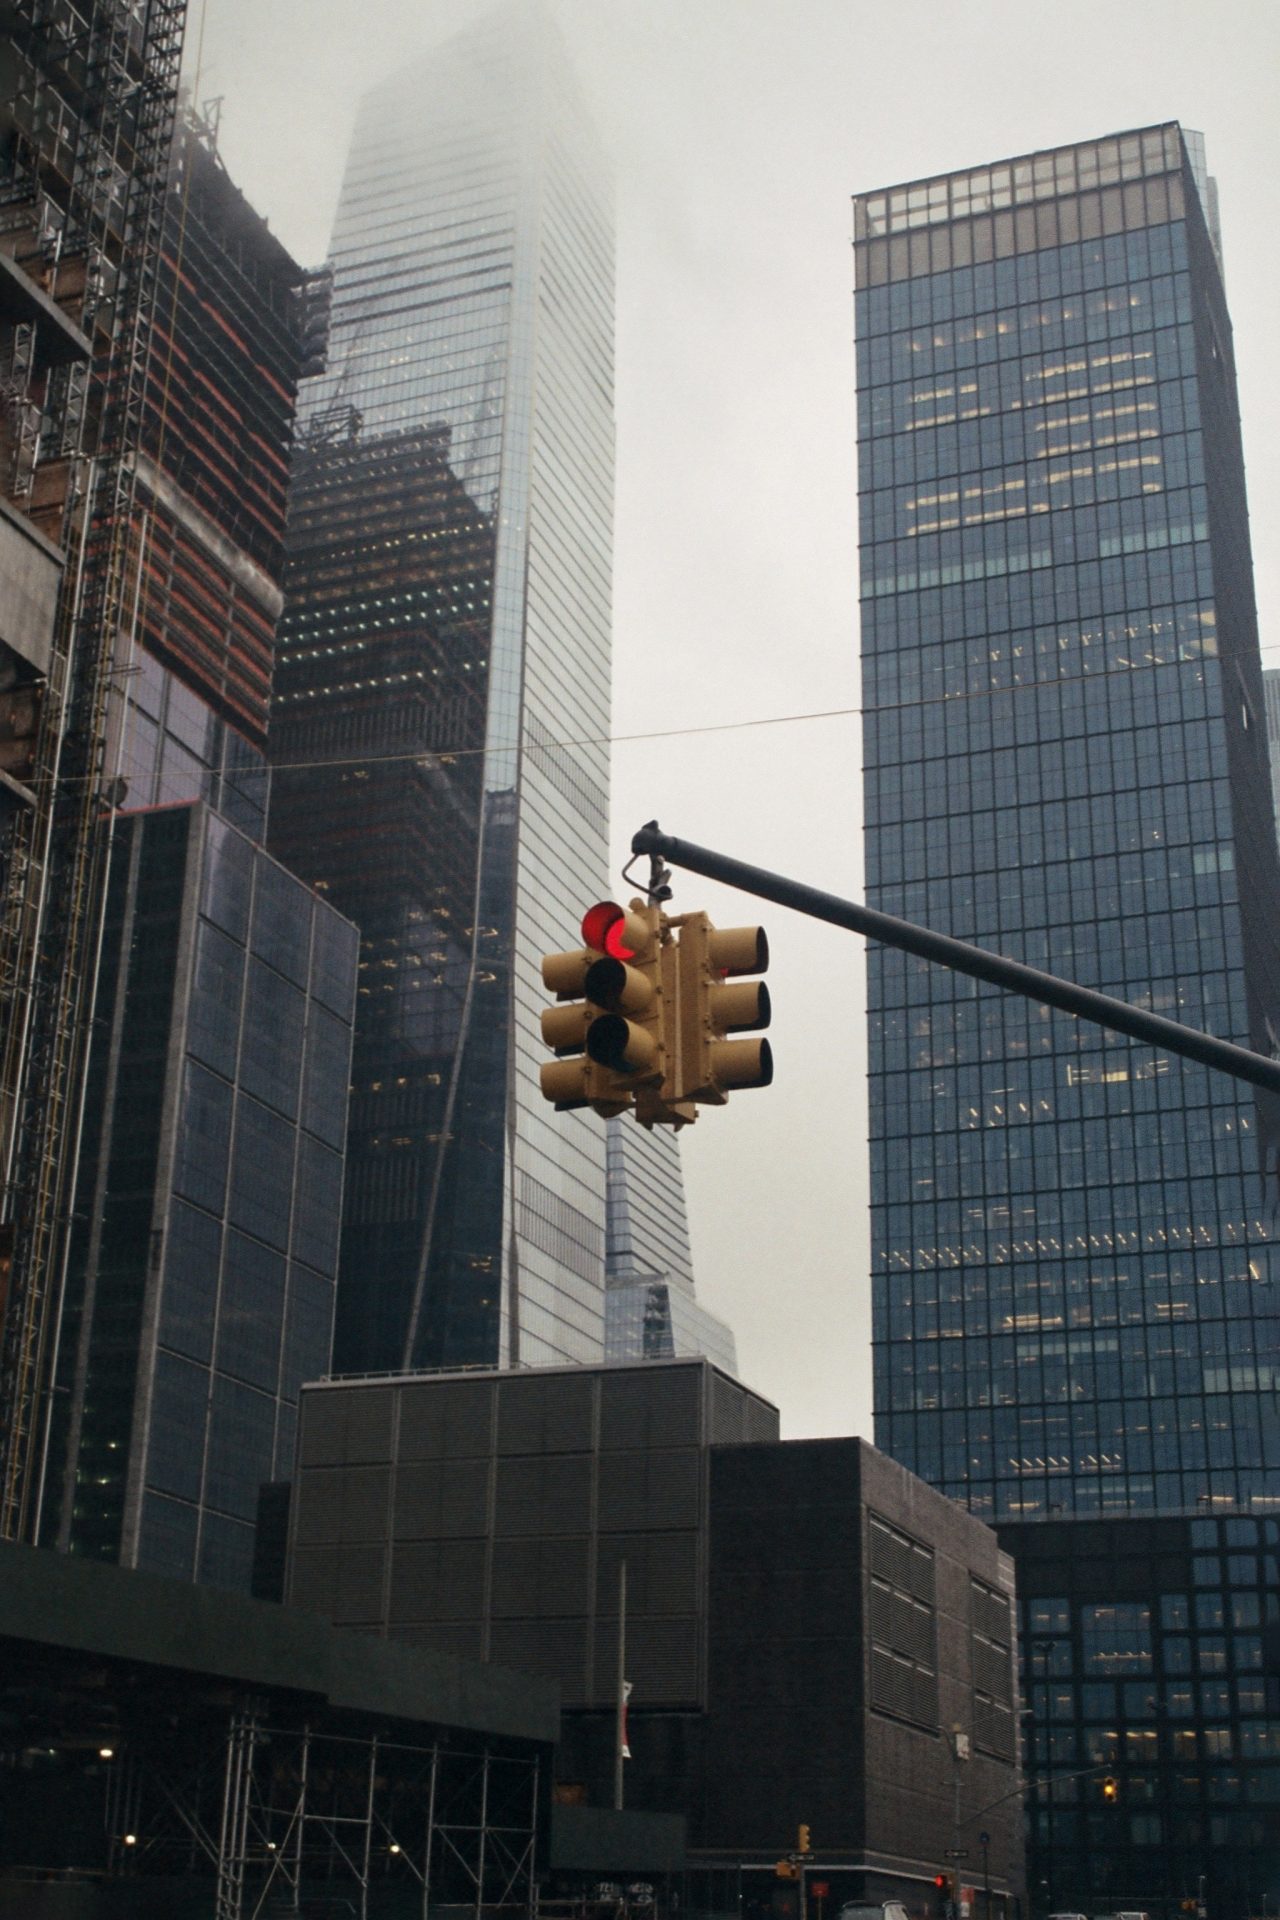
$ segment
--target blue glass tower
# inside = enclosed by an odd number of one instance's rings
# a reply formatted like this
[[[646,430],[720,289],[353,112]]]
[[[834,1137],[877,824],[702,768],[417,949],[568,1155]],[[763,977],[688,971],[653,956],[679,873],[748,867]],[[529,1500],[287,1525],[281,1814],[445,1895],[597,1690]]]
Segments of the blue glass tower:
[[[1271,1053],[1280,1037],[1280,901],[1233,362],[1213,196],[1198,138],[1168,124],[859,197],[855,202],[868,897],[879,906]],[[987,1518],[1277,1506],[1276,1110],[1230,1081],[888,951],[869,961],[876,1441],[896,1458]]]

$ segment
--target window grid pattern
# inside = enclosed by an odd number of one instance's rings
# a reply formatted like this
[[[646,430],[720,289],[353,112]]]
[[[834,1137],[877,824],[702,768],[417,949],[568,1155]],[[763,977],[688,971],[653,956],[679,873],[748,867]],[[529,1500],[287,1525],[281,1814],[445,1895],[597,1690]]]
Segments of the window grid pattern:
[[[861,286],[857,297],[867,893],[874,905],[1267,1051],[1267,1018],[1280,1025],[1280,889],[1271,827],[1258,806],[1267,789],[1247,534],[1225,310],[1192,172],[1184,161],[1160,201],[1149,178],[1114,206],[1115,231],[1043,245],[940,272],[903,258],[900,277]],[[890,1454],[986,1517],[1192,1506],[1207,1497],[1275,1502],[1280,1331],[1272,1300],[1276,1145],[1247,1094],[1223,1078],[880,948],[869,959],[876,1439]]]
[[[1019,1603],[1022,1692],[1030,1711],[1026,1770],[1033,1782],[1028,1799],[1029,1879],[1051,1869],[1091,1910],[1127,1888],[1175,1904],[1205,1873],[1207,1894],[1224,1911],[1247,1911],[1248,1889],[1267,1873],[1280,1803],[1280,1698],[1266,1670],[1268,1637],[1280,1631],[1280,1519],[1237,1515],[1219,1519],[1110,1523],[1105,1539],[1082,1538],[1077,1523],[1040,1530],[1040,1544],[1017,1547],[1023,1595]],[[1110,1776],[1118,1785],[1114,1804],[1102,1800],[1101,1781]]]

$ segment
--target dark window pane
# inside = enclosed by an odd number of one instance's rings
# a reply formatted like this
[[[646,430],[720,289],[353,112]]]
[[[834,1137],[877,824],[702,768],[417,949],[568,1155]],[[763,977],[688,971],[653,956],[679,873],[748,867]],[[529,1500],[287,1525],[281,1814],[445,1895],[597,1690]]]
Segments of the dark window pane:
[[[201,920],[197,931],[187,1035],[188,1051],[229,1080],[235,1076],[239,1036],[239,1022],[244,964],[244,950],[210,923]]]
[[[189,1059],[185,1064],[183,1096],[178,1117],[173,1184],[175,1190],[213,1212],[220,1212],[223,1206],[231,1128],[232,1092],[228,1085]]]
[[[210,1506],[252,1523],[256,1514],[260,1484],[271,1477],[275,1414],[275,1400],[235,1381],[214,1377],[205,1499]]]
[[[296,1117],[303,1037],[305,1001],[302,992],[254,956],[250,962],[245,1003],[244,1034],[240,1076],[242,1087],[292,1119]]]
[[[294,1220],[292,1251],[295,1258],[325,1274],[332,1274],[336,1268],[342,1192],[342,1162],[339,1156],[305,1133],[298,1136],[298,1181]]]
[[[218,1321],[216,1365],[222,1371],[270,1391],[276,1390],[284,1308],[285,1263],[282,1256],[233,1229],[228,1231]]]
[[[195,1547],[198,1509],[149,1490],[143,1498],[137,1563],[141,1569],[189,1581],[194,1577]]]
[[[230,1220],[250,1234],[283,1251],[287,1245],[293,1174],[293,1146],[295,1134],[286,1122],[253,1100],[242,1095],[238,1103],[235,1148],[228,1208]]]
[[[329,1369],[332,1335],[334,1292],[332,1282],[304,1268],[292,1266],[290,1270],[288,1307],[280,1390],[285,1399],[296,1399],[301,1383],[322,1377]]]
[[[212,815],[207,821],[201,912],[243,943],[247,935],[253,856],[249,841]]]
[[[209,1377],[208,1371],[161,1351],[156,1359],[146,1477],[150,1486],[195,1502],[200,1496]]]
[[[253,911],[251,944],[254,951],[280,972],[305,987],[308,969],[312,897],[309,891],[282,868],[263,857],[257,863]]]
[[[302,1118],[302,1125],[334,1148],[342,1148],[345,1138],[351,1050],[351,1030],[348,1025],[313,1001],[309,1010],[306,1040]]]
[[[212,1349],[214,1315],[218,1289],[222,1231],[221,1222],[174,1198],[170,1210],[161,1299],[159,1338],[163,1346],[207,1363]]]

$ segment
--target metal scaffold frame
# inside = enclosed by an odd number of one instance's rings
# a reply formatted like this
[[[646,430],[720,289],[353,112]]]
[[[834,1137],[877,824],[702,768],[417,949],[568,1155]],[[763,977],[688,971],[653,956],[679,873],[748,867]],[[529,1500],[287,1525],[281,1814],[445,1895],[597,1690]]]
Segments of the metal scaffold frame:
[[[10,184],[7,200],[26,192],[46,248],[54,297],[64,271],[80,289],[79,321],[97,351],[87,378],[72,367],[46,403],[46,424],[33,464],[44,458],[61,489],[58,529],[67,562],[43,699],[31,807],[15,821],[0,909],[0,983],[7,1028],[0,1058],[0,1221],[9,1273],[0,1367],[0,1539],[35,1538],[39,1528],[42,1470],[99,953],[112,816],[111,718],[136,626],[146,531],[135,476],[187,0],[23,0],[11,9],[10,33],[30,97],[17,104],[29,118],[27,176]]]
[[[404,1888],[424,1918],[438,1905],[480,1916],[531,1915],[536,1909],[535,1853],[541,1777],[538,1756],[458,1746],[439,1735],[420,1745],[376,1733],[345,1733],[279,1724],[263,1703],[240,1703],[229,1716],[219,1771],[211,1746],[176,1773],[152,1752],[119,1756],[108,1797],[109,1869],[114,1876],[214,1873],[216,1920],[262,1920],[265,1916],[327,1909],[373,1920],[386,1893],[404,1913]]]

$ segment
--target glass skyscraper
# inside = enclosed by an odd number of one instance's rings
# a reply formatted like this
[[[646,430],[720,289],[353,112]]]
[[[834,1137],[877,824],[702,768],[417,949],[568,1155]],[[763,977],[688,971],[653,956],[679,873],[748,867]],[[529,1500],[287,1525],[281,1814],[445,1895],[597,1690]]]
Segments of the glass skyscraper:
[[[607,892],[613,407],[613,237],[609,172],[556,38],[538,7],[507,7],[370,94],[358,118],[335,226],[329,368],[305,387],[273,720],[272,848],[361,927],[362,951],[334,1366],[337,1370],[597,1360],[604,1350],[605,1133],[593,1116],[555,1114],[539,1095],[541,954],[571,946],[584,907]]]
[[[1213,199],[1199,139],[1172,123],[862,196],[855,201],[868,896],[876,905],[1271,1054],[1280,1038],[1280,900],[1231,338]],[[1280,1507],[1277,1437],[1276,1105],[1228,1079],[885,949],[870,954],[870,1068],[877,1444],[988,1519]]]
[[[737,1373],[736,1342],[731,1328],[696,1300],[689,1238],[676,1136],[666,1128],[642,1129],[626,1116],[607,1122],[607,1193],[605,1358],[618,1360],[704,1356],[731,1375]]]
[[[60,1375],[45,1505],[49,1543],[74,1554],[248,1591],[260,1486],[290,1473],[300,1383],[326,1371],[331,1343],[356,954],[356,930],[212,809],[195,801],[123,814],[112,854],[85,1132],[63,1316]]]

